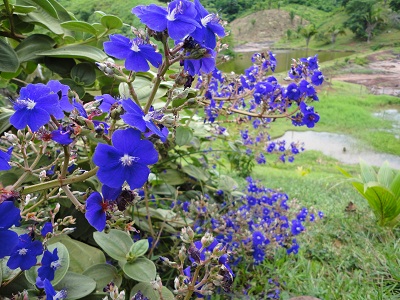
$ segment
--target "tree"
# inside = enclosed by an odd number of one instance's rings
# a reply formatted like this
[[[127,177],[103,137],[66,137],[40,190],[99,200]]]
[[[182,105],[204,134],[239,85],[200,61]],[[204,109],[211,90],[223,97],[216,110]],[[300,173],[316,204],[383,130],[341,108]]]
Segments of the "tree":
[[[355,34],[357,38],[366,38],[368,43],[369,43],[376,28],[379,24],[385,23],[385,16],[381,7],[375,0],[352,0],[347,3],[346,10],[350,18],[346,21],[345,26],[351,30]]]
[[[317,29],[316,29],[314,24],[312,24],[305,27],[303,27],[300,31],[301,36],[303,36],[306,40],[306,47],[308,48],[309,43],[312,37],[317,33],[318,33]]]
[[[346,34],[345,29],[343,26],[340,26],[334,25],[330,27],[327,32],[330,34],[331,39],[331,43],[334,44],[338,35],[344,35]]]

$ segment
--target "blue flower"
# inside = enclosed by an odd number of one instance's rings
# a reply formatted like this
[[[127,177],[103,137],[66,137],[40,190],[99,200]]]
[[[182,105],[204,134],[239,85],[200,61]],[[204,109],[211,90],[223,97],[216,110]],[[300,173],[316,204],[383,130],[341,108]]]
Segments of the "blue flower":
[[[67,127],[65,128],[60,127],[60,128],[51,132],[51,139],[58,143],[62,145],[68,145],[74,141],[71,137],[71,135],[73,132],[72,128]]]
[[[146,6],[140,5],[132,9],[132,13],[136,15],[141,21],[141,22],[154,31],[161,32],[167,29],[170,37],[175,40],[181,40],[194,31],[197,27],[201,28],[201,25],[196,21],[197,11],[194,4],[192,2],[185,0],[175,0],[170,2],[167,9],[153,4]]]
[[[43,84],[28,84],[27,86],[22,88],[20,92],[20,96],[14,103],[14,108],[16,111],[10,118],[10,122],[16,129],[23,129],[28,125],[32,131],[37,131],[41,127],[48,123],[52,114],[57,118],[62,118],[63,114],[59,104],[59,98],[58,94],[52,92],[50,88]]]
[[[212,72],[215,68],[215,62],[216,52],[212,50],[209,48],[205,48],[206,52],[202,58],[198,59],[185,59],[184,62],[184,68],[191,76],[195,76],[197,74],[201,75],[201,72],[208,74]]]
[[[106,213],[109,208],[110,202],[115,201],[122,191],[121,187],[117,188],[112,188],[106,185],[103,185],[102,190],[103,197],[98,192],[94,192],[90,195],[86,201],[86,211],[85,216],[91,226],[92,225],[97,231],[103,231],[105,227],[106,223]]]
[[[19,236],[19,240],[17,245],[14,248],[6,265],[11,269],[17,269],[18,267],[22,270],[28,270],[37,263],[37,256],[43,253],[43,247],[41,241],[33,241],[29,234],[24,234]]]
[[[43,282],[47,300],[59,300],[66,299],[67,297],[67,292],[66,290],[62,290],[58,292],[56,292],[50,281],[47,279],[46,278]]]
[[[314,112],[314,107],[310,106],[308,106],[307,106],[304,102],[300,103],[300,109],[303,114],[302,122],[309,128],[311,128],[315,126],[315,122],[316,124],[318,122],[320,118],[318,114]]]
[[[51,80],[47,83],[47,87],[49,87],[53,93],[58,94],[59,98],[59,104],[62,110],[67,112],[71,112],[73,110],[73,106],[69,100],[68,93],[70,89],[70,87],[66,85],[60,83],[59,81],[55,80]]]
[[[296,101],[300,98],[301,94],[299,87],[295,84],[297,83],[292,83],[287,86],[286,96],[291,100],[295,100]]]
[[[11,254],[13,250],[18,243],[18,235],[15,231],[7,230],[14,225],[19,226],[19,222],[21,218],[20,215],[20,210],[16,207],[12,201],[5,201],[0,204],[0,246],[1,244],[0,251],[0,259]]]
[[[293,220],[292,221],[291,231],[293,235],[297,235],[301,233],[301,232],[305,230],[304,226],[302,224],[299,220],[295,219]]]
[[[253,246],[263,245],[262,244],[264,243],[265,239],[264,234],[263,236],[262,232],[258,231],[254,231],[252,234],[252,238]]]
[[[107,54],[120,59],[125,59],[125,68],[132,71],[139,72],[147,72],[150,68],[148,62],[150,62],[153,66],[158,68],[162,62],[162,55],[155,51],[154,47],[149,44],[146,44],[143,39],[137,38],[131,40],[124,36],[117,34],[113,35],[110,35],[110,41],[104,43],[104,50]]]
[[[157,113],[151,112],[145,115],[142,109],[135,103],[130,99],[126,100],[122,101],[122,105],[125,111],[125,112],[121,117],[125,123],[132,126],[136,128],[142,132],[145,132],[147,128],[155,134],[159,136],[164,143],[168,137],[160,130],[158,126],[153,123],[152,118],[153,115]]]
[[[50,282],[54,279],[56,270],[61,267],[61,265],[59,259],[58,252],[57,248],[55,248],[52,254],[50,251],[46,250],[43,255],[41,262],[41,266],[38,270],[38,277],[43,281],[47,278]]]
[[[46,222],[43,226],[43,228],[41,230],[41,235],[44,237],[46,237],[47,233],[52,233],[53,231],[53,226],[51,222]]]
[[[104,94],[100,96],[95,96],[94,99],[99,102],[100,102],[100,105],[97,107],[103,112],[110,112],[111,108],[117,101],[115,98],[108,94]]]
[[[11,158],[11,154],[13,149],[13,147],[9,147],[7,150],[7,152],[4,152],[0,150],[0,171],[6,171],[10,169],[11,169],[11,164],[10,166],[9,162]]]
[[[324,77],[321,71],[315,71],[311,78],[311,82],[315,85],[317,85],[317,86],[322,84],[324,80]]]
[[[199,23],[203,26],[200,28],[196,28],[194,32],[190,34],[195,40],[199,42],[204,46],[213,49],[216,47],[216,34],[220,37],[225,36],[225,32],[223,26],[219,23],[220,19],[214,14],[210,14],[201,4],[199,0],[195,0],[194,3],[198,13],[198,17],[200,18]]]

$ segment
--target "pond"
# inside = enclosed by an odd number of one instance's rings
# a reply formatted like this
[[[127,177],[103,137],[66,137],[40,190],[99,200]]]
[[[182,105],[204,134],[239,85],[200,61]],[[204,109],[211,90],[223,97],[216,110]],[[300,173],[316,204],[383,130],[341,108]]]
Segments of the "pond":
[[[277,60],[277,67],[275,73],[283,72],[289,70],[293,58],[297,58],[313,56],[317,53],[320,62],[328,61],[347,56],[355,53],[351,51],[321,51],[309,49],[287,49],[283,50],[272,50]],[[245,52],[235,52],[238,54],[234,58],[223,64],[217,67],[224,72],[235,72],[236,74],[240,74],[251,65],[251,59],[252,55],[256,52],[261,52],[266,50],[259,51]]]
[[[287,131],[279,140],[285,139],[287,143],[296,142],[303,142],[306,150],[313,150],[320,151],[326,155],[334,158],[345,164],[358,164],[361,159],[374,166],[380,166],[384,161],[388,161],[391,167],[396,169],[400,169],[400,156],[377,152],[359,141],[347,135],[334,133],[307,131],[301,132],[291,131]]]

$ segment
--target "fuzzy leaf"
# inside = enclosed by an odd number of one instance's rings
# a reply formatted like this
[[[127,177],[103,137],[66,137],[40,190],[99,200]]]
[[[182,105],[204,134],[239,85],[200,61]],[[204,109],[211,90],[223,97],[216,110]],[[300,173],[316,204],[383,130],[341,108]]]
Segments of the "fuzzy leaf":
[[[93,236],[97,244],[111,257],[119,261],[125,261],[126,257],[130,250],[133,244],[133,240],[127,233],[120,230],[111,229],[109,233],[99,232],[94,232]]]
[[[128,262],[123,265],[123,270],[126,275],[131,278],[137,281],[142,282],[149,282],[155,279],[156,275],[156,268],[153,262],[150,260],[144,257],[140,257],[133,262],[128,263]]]

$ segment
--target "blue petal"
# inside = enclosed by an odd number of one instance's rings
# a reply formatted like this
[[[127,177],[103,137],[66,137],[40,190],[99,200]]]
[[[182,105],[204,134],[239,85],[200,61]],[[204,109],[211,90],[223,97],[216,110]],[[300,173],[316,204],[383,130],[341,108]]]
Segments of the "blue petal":
[[[154,51],[156,50],[150,45],[144,44],[146,45],[139,45],[141,55],[153,65],[153,66],[158,68],[162,63],[162,55],[159,53]]]
[[[53,297],[57,294],[55,290],[48,279],[45,279],[43,283],[44,284],[44,288],[46,295],[46,299],[48,298],[50,300],[50,299],[53,300]]]
[[[138,143],[136,147],[132,148],[132,149],[128,154],[135,157],[139,157],[138,163],[146,165],[155,164],[158,160],[158,153],[155,149],[153,144],[149,141],[145,140],[141,140],[139,145]]]
[[[57,119],[61,119],[65,116],[60,106],[59,102],[59,98],[57,94],[48,94],[50,95],[45,95],[37,99],[35,108],[39,109],[39,108],[46,111],[51,115],[55,116]]]
[[[165,8],[158,6],[154,4],[150,4],[149,6],[138,6],[132,9],[132,13],[136,15],[141,21],[151,29],[158,32],[163,31],[167,28],[167,21],[166,17],[167,15],[167,11]]]
[[[95,192],[90,195],[86,201],[86,208],[85,217],[88,221],[90,225],[94,227],[96,230],[100,231],[104,230],[106,222],[106,215],[103,209],[102,205],[103,199],[99,193]]]
[[[28,125],[32,131],[37,131],[42,126],[48,123],[50,119],[49,113],[44,110],[36,108],[31,109],[23,108],[15,112],[10,118],[10,122],[15,128],[20,129],[24,129]]]
[[[129,129],[115,131],[112,137],[112,142],[114,147],[123,154],[131,154],[137,147],[141,146],[142,141],[140,140],[141,136],[141,134],[139,131],[132,128],[127,128]],[[119,156],[122,157],[123,155]]]
[[[0,230],[3,229],[8,229],[14,225],[19,227],[21,218],[20,214],[20,210],[16,207],[12,201],[4,201],[4,202],[0,204]]]
[[[117,34],[115,35],[111,35],[110,38],[111,41],[104,42],[103,44],[104,50],[107,54],[117,58],[120,59],[126,59],[131,52],[132,52],[130,43],[131,43],[129,39],[121,35]]]
[[[174,21],[168,21],[167,25],[168,29],[168,33],[171,38],[175,40],[180,40],[184,38],[188,35],[192,33],[196,28],[196,27],[193,23],[193,21],[190,22],[186,19],[181,20],[177,19]]]
[[[140,188],[145,184],[148,179],[150,172],[149,168],[145,165],[139,164],[133,164],[132,166],[124,168],[124,176],[130,187],[130,189]]]
[[[97,176],[100,181],[104,185],[106,185],[113,188],[121,188],[126,179],[124,174],[124,168],[121,163],[120,165],[111,167],[101,167],[97,173]]]
[[[103,198],[107,201],[114,200],[118,199],[117,198],[121,193],[122,189],[121,187],[117,188],[112,188],[106,185],[104,185],[102,186],[102,190]]]
[[[18,243],[18,234],[15,232],[8,230],[4,230],[0,229],[0,244],[2,245],[0,248],[0,259],[6,256],[10,256],[13,250]]]
[[[123,152],[122,154],[116,149],[112,146],[104,144],[98,144],[95,150],[95,152],[93,156],[93,161],[98,167],[106,166],[110,167],[115,166],[120,164],[120,159],[123,155]]]
[[[125,123],[132,126],[137,128],[138,129],[143,133],[146,129],[146,124],[143,118],[144,116],[144,112],[131,100],[129,99],[122,102],[122,105],[126,112],[126,113],[121,116]]]
[[[44,95],[50,94],[51,90],[51,89],[45,85],[40,83],[36,84],[29,84],[25,87],[21,88],[20,93],[20,98],[18,99],[30,99],[36,102],[36,101]]]
[[[150,67],[147,61],[144,56],[141,55],[140,50],[139,52],[131,51],[127,58],[126,59],[125,64],[125,68],[132,71],[139,72],[144,72],[149,71]]]

